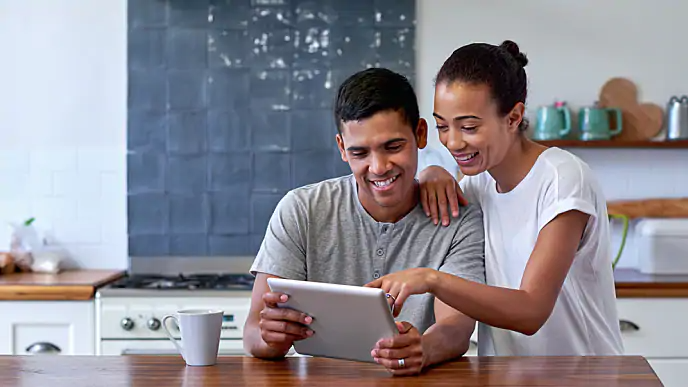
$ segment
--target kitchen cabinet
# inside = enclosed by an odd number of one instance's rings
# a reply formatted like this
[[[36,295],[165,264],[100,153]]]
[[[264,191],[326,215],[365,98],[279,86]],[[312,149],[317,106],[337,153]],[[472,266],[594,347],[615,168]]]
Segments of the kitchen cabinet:
[[[95,355],[95,310],[94,301],[0,301],[0,355],[24,355],[43,354],[66,355]]]
[[[688,298],[621,298],[617,300],[619,315],[626,355],[640,355],[646,358],[662,381],[665,387],[674,387],[685,386],[685,380],[688,376],[688,330],[686,330],[686,321],[688,321]]]

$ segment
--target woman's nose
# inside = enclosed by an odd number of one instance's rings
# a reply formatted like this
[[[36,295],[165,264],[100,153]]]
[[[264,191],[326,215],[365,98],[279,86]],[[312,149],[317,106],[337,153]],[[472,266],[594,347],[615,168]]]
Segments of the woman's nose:
[[[450,150],[459,150],[463,149],[466,145],[461,132],[462,131],[452,128],[448,132],[447,147]]]

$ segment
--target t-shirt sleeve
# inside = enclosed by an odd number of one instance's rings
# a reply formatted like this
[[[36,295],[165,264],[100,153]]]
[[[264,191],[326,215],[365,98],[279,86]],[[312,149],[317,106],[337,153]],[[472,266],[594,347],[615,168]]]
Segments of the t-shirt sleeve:
[[[548,187],[544,191],[544,196],[541,200],[541,206],[542,210],[539,215],[538,224],[538,229],[540,230],[558,215],[569,211],[576,210],[589,215],[592,217],[597,217],[597,193],[595,189],[594,181],[590,171],[585,166],[575,162],[568,162],[565,164],[558,165]]]
[[[482,283],[486,282],[485,274],[484,235],[484,230],[482,214],[480,207],[474,204],[470,204],[461,208],[462,214],[459,227],[455,234],[449,251],[444,261],[438,270],[472,281]]]
[[[463,176],[459,182],[459,186],[464,195],[468,202],[480,205],[480,200],[477,188],[476,189],[477,177],[471,176]]]
[[[278,203],[272,215],[267,228],[266,233],[256,257],[250,269],[251,274],[255,275],[260,272],[288,279],[307,280],[306,259],[306,250],[308,212],[306,207],[291,190]]]

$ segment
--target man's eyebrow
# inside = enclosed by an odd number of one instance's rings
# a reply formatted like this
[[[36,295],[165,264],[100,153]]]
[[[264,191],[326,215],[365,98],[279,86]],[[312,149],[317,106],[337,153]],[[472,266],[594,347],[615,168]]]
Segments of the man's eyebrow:
[[[384,146],[388,146],[395,143],[400,142],[407,142],[407,139],[403,138],[394,138],[387,141],[382,145]],[[347,151],[364,151],[369,149],[368,147],[358,146],[351,146],[347,148]]]
[[[458,121],[466,119],[481,119],[480,117],[473,115],[461,115],[463,116],[458,116],[453,118],[454,121]],[[433,116],[437,118],[443,120],[447,120],[438,114],[434,112],[433,111]]]
[[[399,142],[406,142],[407,140],[403,138],[396,138],[389,140],[385,142],[385,146],[387,146],[394,143]]]

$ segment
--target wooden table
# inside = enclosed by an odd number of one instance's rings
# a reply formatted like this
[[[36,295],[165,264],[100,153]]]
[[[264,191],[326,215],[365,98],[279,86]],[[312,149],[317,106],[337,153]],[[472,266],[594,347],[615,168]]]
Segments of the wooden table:
[[[531,386],[588,387],[663,386],[643,357],[519,357],[509,358],[487,357],[468,357],[430,369],[422,375],[410,377],[395,377],[376,364],[363,363],[316,358],[291,358],[281,361],[264,361],[248,357],[220,357],[217,365],[208,367],[187,367],[179,356],[121,356],[117,357],[37,356],[12,357],[0,356],[0,384],[5,387],[17,387],[48,386],[52,387],[113,386],[141,387],[156,386],[309,386],[323,385],[340,387],[391,386]]]

